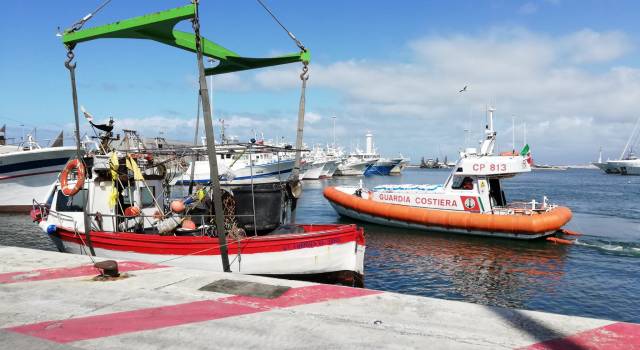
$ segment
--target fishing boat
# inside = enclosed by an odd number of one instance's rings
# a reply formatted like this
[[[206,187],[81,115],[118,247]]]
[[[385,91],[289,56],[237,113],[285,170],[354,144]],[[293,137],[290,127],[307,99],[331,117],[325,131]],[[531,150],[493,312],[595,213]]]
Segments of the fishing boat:
[[[370,167],[378,160],[376,159],[364,159],[360,157],[354,155],[350,155],[340,164],[339,164],[334,174],[334,175],[339,176],[363,176],[366,170]]]
[[[368,222],[384,225],[460,234],[465,234],[522,239],[533,239],[553,235],[571,219],[573,213],[567,208],[549,203],[545,196],[540,203],[533,200],[529,202],[511,203],[507,201],[501,186],[501,180],[531,171],[527,145],[519,155],[502,156],[493,154],[496,137],[496,133],[493,128],[493,109],[488,110],[488,124],[480,151],[471,148],[464,151],[446,181],[443,185],[382,185],[369,189],[362,186],[347,186],[327,187],[324,191],[324,196],[340,215]]]
[[[76,152],[76,147],[62,147],[62,133],[50,147],[41,147],[31,135],[27,135],[26,141],[15,145],[6,145],[4,134],[5,126],[0,133],[0,193],[4,194],[0,200],[0,212],[21,212],[28,213],[32,206],[32,202],[34,198],[40,201],[44,200],[51,185],[65,164]]]
[[[92,164],[86,172],[79,165],[76,174],[65,171],[50,190],[47,201],[36,208],[38,215],[34,218],[60,251],[77,254],[89,254],[88,239],[97,257],[132,260],[217,271],[223,271],[216,228],[206,210],[197,210],[210,205],[210,188],[201,188],[197,195],[168,202],[165,179],[155,166],[136,153],[103,155],[84,158],[84,164]],[[309,278],[350,279],[361,279],[364,248],[363,231],[354,225],[271,225],[285,214],[286,201],[271,205],[261,205],[253,212],[246,210],[240,213],[239,208],[251,208],[251,193],[228,190],[223,186],[223,201],[225,205],[225,225],[231,227],[232,232],[227,247],[232,259],[230,266],[232,272],[276,276],[305,276]],[[84,234],[83,210],[85,194],[90,193],[88,205],[91,229],[90,236]],[[256,201],[262,201],[262,187],[256,186],[253,194]],[[71,164],[80,164],[75,160]]]
[[[337,169],[339,164],[340,164],[340,160],[337,158],[329,156],[325,156],[326,161],[324,166],[323,167],[320,178],[324,179],[333,177],[333,176]]]
[[[333,154],[333,150],[327,146],[326,150],[316,146],[304,157],[305,164],[303,166],[303,172],[302,179],[320,179],[331,178],[336,171],[341,160]]]
[[[391,159],[397,164],[390,170],[390,175],[400,175],[405,168],[409,165],[410,159],[406,158],[401,155],[399,157]]]
[[[45,202],[33,206],[32,217],[49,236],[60,251],[118,259],[128,259],[217,271],[301,278],[323,277],[333,281],[358,285],[362,283],[364,251],[364,232],[354,225],[295,224],[296,203],[302,192],[299,174],[302,149],[305,91],[310,53],[299,41],[295,40],[301,52],[271,58],[249,58],[241,56],[200,36],[198,0],[189,5],[83,30],[82,26],[93,14],[87,16],[60,35],[68,51],[65,65],[70,73],[76,126],[79,130],[78,106],[76,96],[74,49],[78,43],[103,38],[125,38],[148,39],[196,53],[199,72],[199,106],[203,112],[210,180],[206,186],[199,186],[182,199],[168,199],[169,182],[165,171],[154,159],[154,154],[114,150],[108,147],[101,147],[99,152],[69,161],[53,186]],[[282,184],[286,190],[279,206],[261,205],[258,188],[251,185],[251,214],[238,214],[238,194],[222,187],[217,163],[221,156],[216,151],[208,92],[205,76],[278,65],[302,61],[303,69],[294,166],[290,177]],[[259,229],[259,211],[274,213],[283,221],[279,227]],[[185,19],[191,21],[194,34],[175,30],[174,26]],[[219,60],[219,65],[205,70],[203,56]],[[253,225],[245,225],[239,216],[246,216]],[[76,144],[81,144],[76,132]]]
[[[365,176],[380,175],[385,176],[390,175],[392,171],[401,161],[401,159],[379,158],[376,162],[372,164],[372,166],[367,169],[364,174]]]
[[[294,151],[289,148],[259,144],[249,144],[225,144],[217,147],[217,155],[218,173],[221,174],[220,180],[222,184],[232,185],[256,183],[269,183],[285,181],[290,176],[295,160],[290,154]],[[188,185],[192,182],[199,183],[207,183],[211,180],[208,160],[206,156],[202,156],[203,159],[188,162],[188,166],[184,172],[173,180],[173,185]],[[202,154],[207,150],[199,147],[194,149]]]

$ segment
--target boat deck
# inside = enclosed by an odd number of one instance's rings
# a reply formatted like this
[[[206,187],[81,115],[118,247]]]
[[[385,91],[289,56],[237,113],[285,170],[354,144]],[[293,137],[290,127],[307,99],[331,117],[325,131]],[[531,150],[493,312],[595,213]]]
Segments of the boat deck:
[[[371,290],[188,269],[133,262],[119,262],[120,271],[128,273],[128,277],[105,281],[92,280],[96,273],[88,257],[20,248],[0,246],[3,263],[0,270],[0,349],[184,349],[239,348],[359,348],[510,349],[640,349],[640,325],[588,318],[509,309]]]

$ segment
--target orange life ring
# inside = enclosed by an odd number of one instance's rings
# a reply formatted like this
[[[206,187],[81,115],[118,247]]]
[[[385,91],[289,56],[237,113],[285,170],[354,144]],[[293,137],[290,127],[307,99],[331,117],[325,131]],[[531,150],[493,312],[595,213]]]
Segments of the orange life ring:
[[[60,178],[61,192],[66,196],[72,196],[79,192],[79,190],[83,187],[85,179],[85,168],[84,163],[77,159],[73,159],[68,161],[61,173]],[[74,169],[76,170],[77,180],[74,186],[69,186],[68,183],[70,179],[71,174]]]

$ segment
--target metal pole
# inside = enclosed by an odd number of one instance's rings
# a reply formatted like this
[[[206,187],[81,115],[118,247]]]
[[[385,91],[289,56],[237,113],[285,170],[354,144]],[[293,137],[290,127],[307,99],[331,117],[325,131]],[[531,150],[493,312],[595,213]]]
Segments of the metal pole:
[[[516,115],[512,116],[512,153],[515,153],[515,116]]]
[[[332,116],[333,122],[333,144],[332,146],[335,150],[336,144],[336,116]]]
[[[191,167],[188,192],[190,196],[193,192],[194,181],[196,161],[198,160],[198,152],[197,148],[195,150],[195,154],[192,159]],[[194,148],[198,146],[199,126],[200,110],[200,106],[201,100],[198,94],[197,111],[197,115],[195,128],[194,143]]]
[[[211,108],[205,74],[199,26],[198,1],[194,1],[195,7],[195,17],[193,21],[193,26],[196,39],[196,48],[199,73],[199,82],[200,96],[202,100],[203,116],[204,125],[206,140],[206,146],[209,164],[211,186],[213,193],[213,204],[218,238],[223,268],[224,272],[231,272],[229,261],[224,222],[224,216],[218,170],[213,129],[212,121]]]
[[[299,181],[300,168],[301,160],[301,152],[303,140],[303,135],[305,111],[305,105],[306,101],[305,97],[306,85],[308,78],[308,65],[305,63],[300,77],[302,81],[301,95],[300,97],[296,139],[296,150],[294,166],[292,170],[291,179],[291,187],[300,186]],[[291,223],[295,223],[296,216],[297,198],[293,198],[292,202],[291,219]]]
[[[65,62],[65,67],[69,70],[72,90],[72,96],[74,112],[75,126],[76,152],[77,159],[81,162],[85,168],[85,172],[88,174],[89,170],[86,165],[82,156],[81,143],[79,129],[79,118],[78,103],[75,73],[76,64],[71,62],[74,58],[73,47],[69,47],[67,55],[67,59]],[[90,232],[91,228],[88,214],[89,204],[89,192],[82,189],[81,193],[82,193],[84,203],[83,214],[84,230],[88,247],[92,256],[95,256],[95,252],[92,243]]]

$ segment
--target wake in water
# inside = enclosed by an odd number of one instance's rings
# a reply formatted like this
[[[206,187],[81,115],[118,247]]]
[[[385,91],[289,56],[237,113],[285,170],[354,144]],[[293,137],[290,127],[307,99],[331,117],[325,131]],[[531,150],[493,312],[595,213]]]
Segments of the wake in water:
[[[631,256],[635,256],[640,257],[640,243],[630,242],[609,241],[597,239],[593,240],[587,239],[581,238],[583,239],[576,239],[574,244],[580,246],[597,249],[609,253],[617,255]]]

